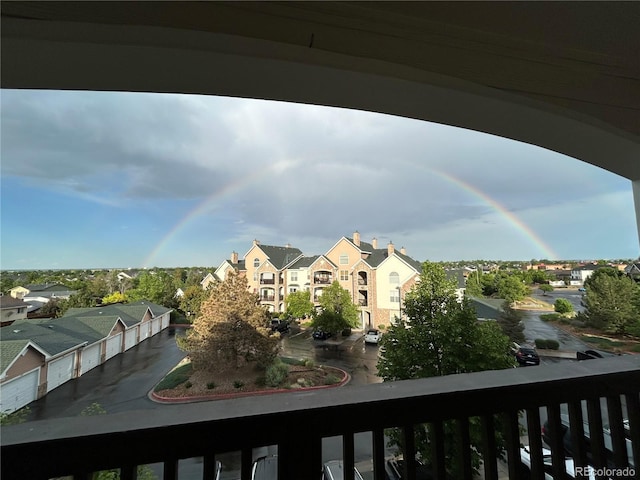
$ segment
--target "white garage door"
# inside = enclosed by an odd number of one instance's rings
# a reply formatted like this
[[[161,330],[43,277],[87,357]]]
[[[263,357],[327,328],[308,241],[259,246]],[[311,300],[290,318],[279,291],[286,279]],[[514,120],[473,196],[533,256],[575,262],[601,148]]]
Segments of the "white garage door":
[[[145,322],[140,324],[140,342],[141,342],[149,337],[150,329],[150,322]]]
[[[160,331],[161,319],[156,319],[152,320],[152,335],[155,335]]]
[[[47,373],[47,392],[49,392],[66,382],[72,379],[73,377],[76,356],[76,352],[71,353],[58,359],[49,362]]]
[[[170,316],[166,314],[162,316],[162,328],[163,330],[169,326],[170,320]]]
[[[80,375],[81,375],[96,367],[100,364],[100,346],[100,342],[84,349],[81,354],[81,364]]]
[[[25,406],[36,399],[37,395],[38,382],[40,373],[40,367],[14,379],[0,385],[0,411],[7,413],[13,412]]]
[[[123,333],[119,333],[112,337],[107,339],[106,344],[106,350],[105,361],[113,357],[121,352],[122,339]]]
[[[137,333],[138,329],[137,327],[133,327],[125,332],[125,350],[127,350],[135,346],[137,342]]]

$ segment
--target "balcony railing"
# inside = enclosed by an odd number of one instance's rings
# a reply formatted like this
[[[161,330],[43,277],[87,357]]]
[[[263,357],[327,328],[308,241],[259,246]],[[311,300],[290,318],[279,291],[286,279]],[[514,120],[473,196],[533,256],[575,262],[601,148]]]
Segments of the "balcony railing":
[[[274,301],[275,297],[275,295],[262,295],[260,298],[261,301]]]
[[[361,286],[367,286],[367,279],[358,278],[358,285]]]
[[[358,301],[358,305],[361,306],[367,306],[368,302],[367,304],[367,299],[359,299]]]
[[[260,282],[260,284],[275,284],[275,279],[271,278],[272,279],[262,279],[261,277]]]
[[[632,456],[637,467],[640,456],[640,355],[611,358],[425,379],[233,399],[191,404],[160,406],[156,409],[88,417],[62,418],[1,427],[2,480],[24,479],[37,480],[69,475],[86,480],[93,471],[120,468],[122,479],[135,478],[136,465],[162,462],[165,480],[177,479],[179,459],[203,457],[203,478],[213,478],[217,453],[240,451],[240,478],[251,479],[252,448],[277,445],[279,479],[315,479],[321,476],[323,438],[341,437],[345,479],[353,479],[354,455],[354,434],[370,431],[373,479],[384,479],[385,428],[400,427],[405,437],[406,478],[415,479],[413,427],[424,422],[433,425],[434,478],[444,478],[445,451],[443,421],[457,419],[460,478],[472,477],[468,424],[472,418],[479,417],[483,433],[484,479],[496,479],[501,465],[510,478],[519,478],[521,422],[528,428],[527,441],[532,453],[532,478],[543,478],[543,459],[541,453],[541,412],[546,412],[551,433],[561,431],[561,411],[568,410],[574,436],[576,465],[585,465],[585,443],[578,441],[583,420],[589,420],[594,467],[605,465],[602,415],[606,417],[610,427],[613,454],[611,460],[617,468],[626,468],[630,461],[625,444],[623,418],[628,418]],[[562,438],[554,436],[552,440],[553,478],[566,478]],[[502,418],[507,445],[505,465],[498,461],[493,418]]]
[[[331,282],[331,278],[329,277],[314,277],[314,283],[319,284],[330,284]]]

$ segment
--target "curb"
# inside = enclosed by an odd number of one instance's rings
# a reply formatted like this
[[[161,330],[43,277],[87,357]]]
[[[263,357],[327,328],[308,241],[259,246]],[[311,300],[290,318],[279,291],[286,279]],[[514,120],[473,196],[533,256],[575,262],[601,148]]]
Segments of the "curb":
[[[157,403],[168,404],[178,404],[199,402],[220,400],[256,396],[261,396],[274,394],[287,393],[304,392],[342,387],[351,380],[351,376],[345,371],[339,368],[331,366],[323,366],[343,373],[343,379],[338,383],[330,385],[320,385],[316,386],[292,389],[281,389],[265,390],[250,392],[244,392],[221,394],[202,395],[190,397],[164,397],[151,390],[148,395],[149,399]]]

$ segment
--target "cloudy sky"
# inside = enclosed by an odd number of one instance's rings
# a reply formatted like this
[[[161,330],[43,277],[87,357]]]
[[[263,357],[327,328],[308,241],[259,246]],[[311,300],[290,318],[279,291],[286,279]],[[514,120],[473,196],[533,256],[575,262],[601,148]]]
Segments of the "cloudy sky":
[[[1,269],[217,266],[235,250],[242,258],[255,238],[269,245],[291,244],[309,255],[324,253],[339,239],[358,231],[365,242],[377,237],[380,247],[392,242],[417,260],[495,260],[637,258],[638,242],[630,181],[598,168],[540,148],[479,133],[391,116],[331,108],[251,100],[180,95],[2,90],[1,95]]]

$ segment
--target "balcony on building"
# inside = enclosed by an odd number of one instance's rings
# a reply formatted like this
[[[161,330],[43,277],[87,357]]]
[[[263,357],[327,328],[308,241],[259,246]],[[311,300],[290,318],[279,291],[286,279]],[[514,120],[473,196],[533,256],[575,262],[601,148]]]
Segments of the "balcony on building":
[[[275,284],[275,276],[271,273],[264,273],[260,274],[260,284],[265,285],[271,285]]]
[[[358,305],[361,306],[368,306],[368,292],[366,291],[359,291],[358,294]]]
[[[323,271],[318,271],[320,272],[315,272],[313,276],[313,282],[316,284],[328,284],[332,283],[332,277],[333,277],[331,272]]]
[[[367,273],[362,271],[359,271],[357,275],[357,282],[359,286],[367,286],[368,284],[367,277]]]

